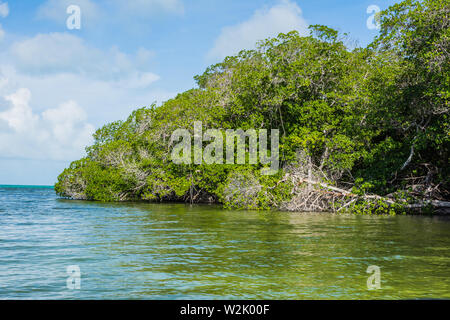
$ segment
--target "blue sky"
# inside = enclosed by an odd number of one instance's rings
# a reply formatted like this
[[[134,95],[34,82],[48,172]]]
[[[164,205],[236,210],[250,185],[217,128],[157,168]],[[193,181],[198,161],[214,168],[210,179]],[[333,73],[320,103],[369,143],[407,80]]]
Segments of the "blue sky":
[[[0,0],[0,184],[52,185],[58,174],[74,160],[83,156],[85,146],[91,143],[91,135],[96,128],[114,120],[125,119],[132,110],[155,102],[160,103],[196,85],[192,76],[202,73],[206,67],[243,48],[251,48],[257,40],[295,29],[304,34],[309,24],[324,24],[350,34],[351,39],[363,47],[371,41],[378,31],[367,27],[367,8],[373,4],[383,9],[399,1],[389,0],[310,0],[114,0],[47,0],[38,1]],[[69,5],[78,5],[81,10],[81,29],[69,30],[65,24],[69,15],[65,12]]]

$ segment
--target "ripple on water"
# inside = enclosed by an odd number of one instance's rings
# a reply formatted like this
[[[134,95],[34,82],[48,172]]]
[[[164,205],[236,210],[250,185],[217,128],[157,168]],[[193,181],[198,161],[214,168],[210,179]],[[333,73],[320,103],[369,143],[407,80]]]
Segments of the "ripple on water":
[[[172,299],[371,299],[450,298],[450,281],[447,275],[450,264],[450,223],[448,219],[434,219],[422,217],[359,217],[322,214],[293,214],[274,212],[227,211],[215,206],[193,206],[178,204],[169,205],[138,203],[112,204],[59,200],[51,189],[0,188],[0,298],[83,299],[121,299],[125,298]],[[81,267],[82,289],[76,292],[66,289],[67,267],[73,265]],[[378,291],[367,291],[367,268],[371,265],[380,266],[382,289]]]

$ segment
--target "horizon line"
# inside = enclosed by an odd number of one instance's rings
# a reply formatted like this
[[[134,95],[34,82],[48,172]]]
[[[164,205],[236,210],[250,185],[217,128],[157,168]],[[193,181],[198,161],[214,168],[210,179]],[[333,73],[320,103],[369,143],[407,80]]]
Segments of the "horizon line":
[[[54,185],[41,185],[23,184],[0,184],[0,187],[43,187],[54,188]]]

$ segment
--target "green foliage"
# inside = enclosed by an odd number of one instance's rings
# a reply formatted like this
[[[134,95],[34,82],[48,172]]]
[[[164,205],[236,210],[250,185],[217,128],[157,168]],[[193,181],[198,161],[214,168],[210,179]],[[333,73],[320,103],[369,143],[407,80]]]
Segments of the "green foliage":
[[[62,197],[106,201],[142,200],[165,201],[218,202],[229,208],[266,209],[277,207],[292,196],[292,185],[284,180],[284,168],[275,176],[261,176],[260,165],[175,165],[170,159],[170,136],[175,129],[184,128],[192,132],[194,121],[201,121],[204,128],[242,129],[275,128],[281,131],[280,152],[283,167],[294,165],[299,151],[307,155],[311,165],[319,169],[325,181],[335,185],[354,186],[353,191],[358,194],[376,193],[380,195],[402,191],[430,198],[447,198],[449,190],[449,120],[448,115],[450,91],[449,52],[449,8],[447,0],[405,1],[391,7],[381,14],[381,33],[369,47],[350,50],[344,44],[345,36],[326,26],[311,26],[311,36],[302,37],[295,31],[259,42],[256,50],[245,50],[209,68],[201,75],[195,77],[199,87],[180,94],[159,107],[154,105],[134,111],[126,121],[117,121],[100,128],[94,135],[94,144],[87,148],[87,157],[74,163],[59,176],[55,189]],[[402,208],[375,202],[358,202],[351,208],[356,212],[387,213],[402,212]]]
[[[263,210],[270,209],[289,199],[292,186],[285,183],[279,183],[280,175],[266,176],[268,175],[261,175],[259,171],[255,171],[248,167],[243,166],[230,172],[224,181],[217,190],[219,196],[219,200],[223,203],[224,207],[232,209],[240,209]]]

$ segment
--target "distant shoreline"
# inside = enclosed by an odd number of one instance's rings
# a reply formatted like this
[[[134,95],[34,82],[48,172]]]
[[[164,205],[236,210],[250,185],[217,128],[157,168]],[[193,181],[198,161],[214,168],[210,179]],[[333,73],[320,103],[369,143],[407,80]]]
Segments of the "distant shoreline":
[[[42,188],[51,189],[55,188],[53,186],[37,185],[7,185],[0,184],[0,188],[37,188],[35,189]]]

